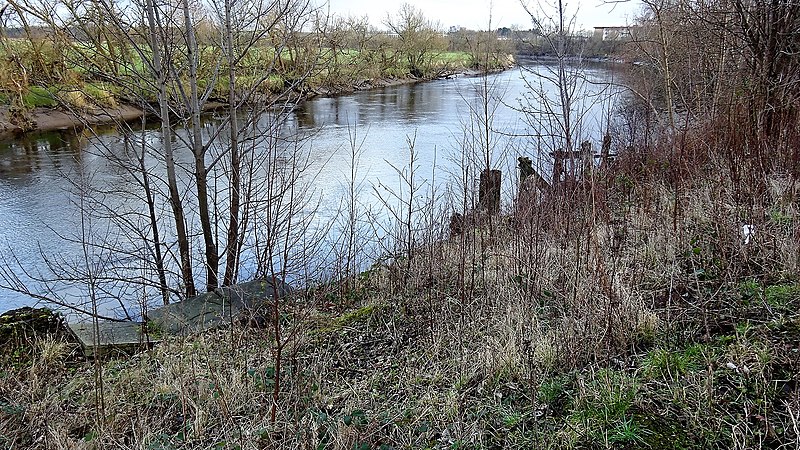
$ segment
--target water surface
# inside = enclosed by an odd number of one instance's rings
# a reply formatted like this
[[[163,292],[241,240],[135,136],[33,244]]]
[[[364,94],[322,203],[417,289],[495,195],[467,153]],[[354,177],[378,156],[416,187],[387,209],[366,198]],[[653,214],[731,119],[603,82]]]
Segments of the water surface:
[[[360,151],[357,160],[357,182],[360,194],[360,211],[372,210],[381,216],[380,192],[401,192],[399,172],[409,164],[409,143],[413,143],[416,155],[416,175],[422,192],[434,187],[439,196],[457,204],[458,195],[447,196],[448,189],[455,192],[453,179],[463,178],[464,160],[483,158],[488,147],[492,166],[504,172],[504,201],[509,203],[513,197],[516,157],[529,155],[545,175],[550,169],[549,119],[520,112],[521,104],[538,110],[536,89],[547,95],[554,95],[552,84],[516,69],[482,78],[458,78],[382,88],[329,98],[317,98],[303,103],[285,119],[286,136],[296,132],[305,137],[301,145],[310,157],[308,172],[313,188],[316,224],[329,224],[341,206],[351,172],[351,144],[354,134]],[[107,266],[124,264],[108,255],[87,254],[81,241],[88,231],[119,243],[127,239],[99,213],[93,200],[79,195],[86,185],[103,186],[102,204],[116,210],[142,212],[141,189],[112,159],[126,154],[123,137],[112,129],[103,129],[95,133],[39,133],[0,145],[0,267],[22,277],[34,293],[50,296],[46,289],[26,274],[51,276],[53,272],[72,266],[86,275],[86,267],[93,266],[99,273]],[[603,83],[614,74],[606,67],[596,67],[585,72],[596,83],[583,85],[576,93],[575,108],[581,111],[579,137],[599,142],[615,98]],[[157,302],[158,294],[143,288],[116,283],[103,296],[102,312],[121,316],[123,306],[135,312],[136,301]],[[0,288],[0,311],[38,304],[36,299]],[[79,303],[88,293],[79,284],[59,287],[58,295]],[[178,138],[176,142],[176,162],[188,172],[191,165],[191,154]],[[158,147],[159,130],[150,128],[133,137]],[[242,279],[255,272],[255,255],[242,263]],[[491,132],[487,146],[482,122],[486,111],[490,112]],[[130,276],[154,277],[143,268],[130,267]],[[191,193],[190,176],[182,176],[181,187]],[[214,130],[213,118],[204,125],[206,136]],[[190,212],[190,231],[197,232],[199,227]],[[170,210],[162,202],[159,213],[167,217]],[[488,102],[483,101],[488,86],[490,93]],[[537,70],[546,70],[545,66],[532,66]],[[225,183],[223,174],[216,181]]]

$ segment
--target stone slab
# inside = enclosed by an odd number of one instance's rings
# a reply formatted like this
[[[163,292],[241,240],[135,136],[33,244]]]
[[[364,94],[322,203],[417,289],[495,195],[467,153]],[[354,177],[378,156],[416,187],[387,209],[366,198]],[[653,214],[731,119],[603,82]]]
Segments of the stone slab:
[[[232,302],[250,310],[257,309],[262,306],[273,303],[275,291],[271,282],[260,280],[256,280],[248,282],[220,288],[216,290],[218,294],[228,299]],[[291,289],[285,285],[279,285],[281,286],[278,290],[279,295],[282,297],[288,294]]]
[[[153,310],[147,314],[149,322],[155,329],[169,334],[184,335],[200,332],[229,323],[237,316],[242,307],[241,303],[231,301],[215,292],[210,292],[181,302],[175,303]]]
[[[80,342],[86,355],[90,357],[101,356],[111,351],[135,352],[149,347],[160,340],[142,332],[142,323],[129,322],[97,321],[98,340],[95,331],[95,321],[87,321],[89,322],[71,323],[66,324]]]
[[[148,335],[142,334],[143,327],[142,323],[99,321],[99,342],[95,342],[94,321],[70,324],[69,327],[79,340],[87,356],[98,356],[111,350],[126,351],[138,351],[159,341],[164,334],[184,336],[204,331],[233,323],[243,316],[272,303],[276,291],[271,282],[256,280],[222,288],[179,302],[151,310],[147,315]],[[283,283],[277,292],[281,295],[285,295],[291,290]]]
[[[186,335],[203,331],[232,323],[241,315],[257,309],[272,302],[275,291],[270,282],[260,280],[256,280],[227,287],[218,288],[213,292],[206,293],[184,301],[168,305],[151,311],[148,315],[148,319],[155,329],[174,335]],[[283,284],[279,294],[284,295],[290,290]]]

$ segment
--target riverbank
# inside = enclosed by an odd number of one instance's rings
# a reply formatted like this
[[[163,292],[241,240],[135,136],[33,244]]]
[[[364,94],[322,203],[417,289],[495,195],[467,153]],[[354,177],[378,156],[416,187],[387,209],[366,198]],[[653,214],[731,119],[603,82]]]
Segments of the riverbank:
[[[113,106],[79,108],[45,107],[40,106],[27,110],[0,105],[0,140],[8,140],[31,132],[67,130],[77,130],[94,126],[110,125],[142,119],[147,113],[139,107],[115,101]],[[327,97],[350,94],[354,92],[424,82],[461,76],[473,77],[488,73],[495,73],[510,69],[514,65],[510,62],[506,66],[490,71],[465,70],[457,71],[447,71],[434,77],[420,78],[411,77],[397,78],[364,79],[334,86],[325,86],[308,89],[293,94],[299,96],[299,102],[319,97]],[[223,101],[205,102],[203,108],[206,112],[225,108],[227,104]]]
[[[130,105],[120,105],[115,107],[107,107],[93,111],[66,111],[56,108],[36,107],[29,111],[22,112],[5,106],[0,106],[0,139],[11,139],[22,135],[28,132],[78,129],[90,126],[104,125],[140,119],[145,114],[141,109]]]
[[[568,193],[545,193],[532,204],[517,206],[511,219],[480,224],[457,237],[423,243],[408,265],[376,267],[345,284],[320,287],[282,300],[277,328],[254,321],[237,321],[217,330],[166,339],[148,352],[93,361],[81,357],[72,341],[45,334],[30,339],[27,357],[5,365],[0,380],[0,442],[11,448],[140,447],[179,448],[601,448],[714,449],[745,448],[794,448],[800,441],[800,279],[799,217],[795,183],[778,172],[767,176],[768,195],[748,196],[721,154],[693,163],[678,184],[669,180],[661,149],[642,149],[636,154],[626,154]]]

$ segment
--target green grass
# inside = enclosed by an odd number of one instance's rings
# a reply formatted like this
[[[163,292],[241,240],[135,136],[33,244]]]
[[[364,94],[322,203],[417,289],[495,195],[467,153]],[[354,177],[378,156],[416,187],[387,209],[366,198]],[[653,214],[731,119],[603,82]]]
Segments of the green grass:
[[[39,40],[33,45],[22,38],[10,41],[11,51],[19,55],[31,76],[29,88],[23,94],[24,107],[57,107],[55,85],[67,94],[64,100],[68,103],[76,103],[78,107],[101,106],[116,106],[121,98],[143,98],[153,101],[156,94],[136,80],[149,77],[143,57],[147,59],[147,49],[143,47],[144,57],[131,47],[98,48],[86,42],[62,46]],[[406,78],[410,71],[402,57],[386,58],[385,49],[360,51],[355,49],[342,49],[337,56],[335,67],[329,48],[311,49],[310,62],[318,51],[320,58],[316,67],[292,67],[292,58],[299,58],[285,47],[278,57],[279,63],[273,68],[286,73],[272,73],[256,90],[266,94],[284,93],[284,80],[295,78],[292,74],[311,70],[306,86],[313,88],[340,87],[358,81],[382,78]],[[238,70],[240,89],[249,89],[276,61],[275,49],[266,44],[252,47],[240,62]],[[217,71],[225,72],[226,68],[218,47],[203,44],[200,51],[200,85],[204,88],[214,80],[212,95],[218,98],[228,98],[227,77],[218,75]],[[464,52],[433,52],[424,70],[424,76],[433,76],[443,69],[457,69],[471,66],[470,55]],[[10,80],[2,80],[0,103],[10,104],[15,87]],[[97,71],[121,77],[119,85],[91,78]],[[179,62],[184,50],[179,47],[172,50]],[[0,68],[11,74],[13,67]],[[302,65],[304,56],[300,54],[298,64]],[[36,67],[54,68],[49,72]]]
[[[97,104],[101,106],[107,106],[112,107],[117,105],[116,99],[119,95],[121,91],[121,87],[103,83],[85,83],[80,90],[94,101]]]
[[[568,378],[563,376],[557,376],[543,381],[538,390],[538,400],[543,403],[553,407],[568,394],[569,382]]]
[[[663,348],[655,348],[648,353],[643,362],[643,369],[645,376],[652,378],[674,379],[696,370],[702,367],[705,347],[697,344],[693,344],[682,350],[671,350]]]
[[[437,54],[433,61],[434,63],[439,64],[444,64],[465,65],[471,63],[472,56],[465,52],[443,52],[438,54]]]
[[[626,373],[608,369],[602,369],[595,374],[580,381],[582,386],[573,398],[573,410],[566,420],[583,430],[582,439],[589,444],[597,444],[608,441],[631,445],[641,442],[644,438],[645,429],[637,422],[632,409],[638,390],[638,381]]]
[[[796,304],[800,303],[800,285],[794,283],[792,284],[780,284],[767,286],[764,292],[766,302],[771,306],[777,308],[789,308]]]
[[[56,107],[58,103],[53,94],[54,88],[49,89],[37,86],[30,86],[25,94],[23,94],[23,102],[26,107]]]
[[[739,284],[739,291],[742,303],[746,306],[752,306],[756,307],[765,304],[770,307],[779,309],[790,310],[795,306],[800,303],[800,284],[792,282],[788,282],[765,285],[754,279],[749,279]]]

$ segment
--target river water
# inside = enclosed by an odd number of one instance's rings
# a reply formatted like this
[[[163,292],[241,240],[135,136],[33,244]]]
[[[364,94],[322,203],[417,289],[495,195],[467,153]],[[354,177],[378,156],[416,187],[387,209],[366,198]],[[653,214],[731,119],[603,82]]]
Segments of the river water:
[[[555,97],[554,85],[535,71],[549,72],[545,66],[529,65],[529,71],[513,69],[484,78],[463,77],[375,89],[337,97],[313,99],[302,104],[285,118],[283,135],[300,135],[302,151],[308,158],[308,176],[312,189],[307,207],[315,210],[306,232],[328,231],[322,240],[336,240],[336,215],[348,190],[352,161],[352,141],[360,149],[355,165],[359,215],[372,211],[369,220],[387,219],[385,202],[406,189],[400,175],[408,172],[411,142],[415,151],[415,178],[421,192],[435,192],[441,203],[458,209],[458,195],[464,182],[463,166],[479,167],[488,147],[492,166],[503,171],[503,202],[509,204],[513,198],[516,158],[528,155],[545,176],[551,168],[547,152],[552,149],[553,118],[541,113],[542,96]],[[14,285],[11,278],[19,278],[33,294],[80,304],[87,296],[88,286],[78,278],[98,275],[106,257],[101,250],[81,245],[88,233],[125,247],[127,237],[96,208],[98,203],[111,210],[142,211],[141,206],[131,205],[141,190],[111,159],[125,152],[122,136],[113,129],[100,129],[93,133],[58,132],[33,134],[21,139],[0,144],[0,286]],[[588,82],[579,84],[574,91],[576,141],[592,140],[596,149],[619,94],[604,84],[613,78],[613,70],[600,66],[584,70]],[[158,293],[116,282],[103,287],[101,311],[104,315],[136,316],[136,302],[158,303]],[[46,302],[6,289],[0,289],[0,312],[24,306],[42,305]],[[132,138],[157,146],[160,132],[151,126]],[[243,281],[256,272],[257,263],[244,256],[240,277]],[[190,167],[190,153],[177,142],[176,158],[179,166]],[[143,268],[129,267],[130,277],[154,277]],[[79,193],[89,185],[102,187],[89,199]],[[489,112],[491,130],[487,146],[483,122]],[[68,280],[46,286],[39,278]],[[370,255],[374,258],[385,248],[377,246]],[[321,266],[332,255],[316,257]],[[474,170],[465,176],[470,180],[478,177]],[[203,130],[213,130],[213,117]],[[167,216],[169,210],[162,204],[159,212]]]

